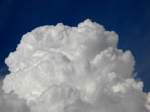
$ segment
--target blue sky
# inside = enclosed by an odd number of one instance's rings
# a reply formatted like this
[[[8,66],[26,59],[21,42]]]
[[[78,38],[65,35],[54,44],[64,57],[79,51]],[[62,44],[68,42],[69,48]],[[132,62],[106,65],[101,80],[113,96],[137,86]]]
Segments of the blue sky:
[[[0,73],[6,74],[7,69],[4,63],[4,60],[8,55],[11,51],[14,51],[21,38],[22,35],[29,31],[38,26],[49,24],[55,24],[59,22],[63,22],[63,23],[71,26],[76,25],[80,22],[88,18],[101,24],[104,25],[107,30],[112,30],[116,31],[119,35],[119,43],[118,47],[125,50],[130,49],[135,57],[136,61],[136,71],[138,74],[138,78],[144,81],[145,86],[144,89],[146,91],[150,91],[150,32],[150,0],[0,0],[0,68],[1,66]]]

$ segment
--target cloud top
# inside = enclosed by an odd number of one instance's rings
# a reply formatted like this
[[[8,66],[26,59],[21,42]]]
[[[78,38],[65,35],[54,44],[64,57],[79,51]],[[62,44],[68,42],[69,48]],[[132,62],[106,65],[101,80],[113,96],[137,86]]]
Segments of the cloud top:
[[[17,47],[16,51],[10,54],[6,60],[6,64],[9,66],[10,74],[6,76],[3,82],[3,90],[7,93],[13,92],[15,94],[20,98],[24,99],[29,107],[31,112],[100,112],[149,112],[149,95],[143,92],[143,82],[134,80],[134,66],[135,62],[132,53],[129,51],[123,51],[117,48],[118,40],[118,36],[115,32],[111,31],[106,31],[103,26],[88,19],[87,19],[76,27],[72,27],[64,25],[60,23],[55,26],[45,26],[39,27],[28,33],[23,36],[21,42]]]

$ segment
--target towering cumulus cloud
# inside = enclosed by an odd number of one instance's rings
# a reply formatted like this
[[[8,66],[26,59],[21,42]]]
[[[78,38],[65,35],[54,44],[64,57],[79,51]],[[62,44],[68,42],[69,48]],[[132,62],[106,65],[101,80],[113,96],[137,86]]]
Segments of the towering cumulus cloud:
[[[39,27],[28,33],[23,36],[21,42],[18,46],[15,52],[11,53],[5,61],[8,66],[9,66],[10,74],[3,80],[3,84],[2,88],[6,95],[12,93],[25,101],[31,112],[149,112],[150,106],[150,96],[142,91],[143,83],[134,79],[134,66],[135,62],[131,52],[129,51],[123,51],[117,48],[118,36],[115,32],[111,31],[106,31],[103,26],[100,25],[87,19],[76,27],[72,27],[66,26],[60,23],[55,26],[45,26]],[[23,112],[26,112],[25,109],[22,109]],[[4,108],[1,105],[0,108]]]

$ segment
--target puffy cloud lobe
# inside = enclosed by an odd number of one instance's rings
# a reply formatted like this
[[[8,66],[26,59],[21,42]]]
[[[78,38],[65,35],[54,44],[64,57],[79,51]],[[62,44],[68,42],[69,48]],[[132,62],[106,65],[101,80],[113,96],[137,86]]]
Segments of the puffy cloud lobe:
[[[30,110],[25,101],[21,99],[20,99],[15,95],[11,93],[9,94],[5,94],[3,90],[1,88],[0,91],[0,112],[30,112]],[[2,82],[1,80],[0,83],[0,89],[2,84]]]
[[[55,26],[45,26],[39,27],[28,33],[24,35],[22,39],[15,52],[11,53],[7,59],[6,58],[6,63],[9,67],[11,73],[7,75],[3,82],[3,90],[7,93],[13,92],[15,94],[20,98],[24,99],[27,103],[30,108],[31,112],[77,112],[100,112],[149,112],[149,96],[142,91],[143,85],[142,81],[136,81],[133,76],[134,72],[134,66],[135,62],[131,52],[127,51],[123,52],[123,51],[117,48],[118,36],[115,32],[111,31],[106,31],[104,27],[98,24],[87,19],[76,27],[72,27],[66,26],[60,23]]]

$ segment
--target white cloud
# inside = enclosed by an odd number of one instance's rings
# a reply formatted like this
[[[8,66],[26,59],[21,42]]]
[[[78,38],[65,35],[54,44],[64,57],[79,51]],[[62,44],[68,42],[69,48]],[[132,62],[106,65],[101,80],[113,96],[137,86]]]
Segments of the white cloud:
[[[115,32],[111,31],[106,31],[104,27],[87,19],[76,27],[72,27],[66,26],[60,23],[55,26],[45,26],[39,27],[28,33],[24,35],[22,39],[15,52],[11,53],[6,60],[6,63],[9,67],[10,72],[3,81],[3,89],[5,92],[5,94],[12,92],[20,98],[24,99],[29,107],[31,112],[102,112],[149,112],[149,96],[142,91],[143,83],[134,79],[134,66],[135,62],[131,52],[127,51],[123,52],[123,51],[117,48],[118,36]],[[2,106],[1,102],[0,107],[4,110]],[[4,101],[0,99],[0,102]],[[24,107],[23,105],[18,107]],[[1,99],[3,96],[1,94]]]
[[[27,106],[25,101],[20,99],[15,95],[11,93],[9,94],[5,94],[0,88],[0,112],[30,112],[30,110],[28,106]],[[2,81],[0,81],[0,87],[1,89],[1,85]]]

